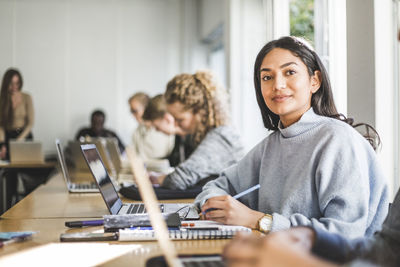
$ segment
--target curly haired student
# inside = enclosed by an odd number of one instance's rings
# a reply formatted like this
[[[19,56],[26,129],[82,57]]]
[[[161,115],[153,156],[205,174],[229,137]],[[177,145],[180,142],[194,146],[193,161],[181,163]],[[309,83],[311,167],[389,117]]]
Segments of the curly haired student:
[[[349,124],[348,120],[338,114],[334,102],[327,72],[318,56],[305,41],[294,37],[285,37],[268,43],[262,48],[256,59],[254,69],[254,82],[257,99],[265,127],[273,132],[256,146],[238,163],[225,170],[219,178],[206,184],[194,203],[205,213],[205,218],[228,224],[244,225],[265,232],[280,230],[294,226],[307,225],[343,234],[349,237],[370,236],[380,228],[388,210],[388,191],[385,178],[379,164],[374,150],[370,143]],[[260,183],[260,189],[237,200],[230,196],[249,188]]]
[[[167,175],[157,177],[154,182],[160,184],[164,187],[174,189],[184,189],[199,183],[205,182],[209,179],[216,178],[222,170],[239,161],[245,153],[239,136],[233,127],[229,126],[227,108],[227,102],[225,92],[216,82],[210,72],[200,71],[193,74],[181,74],[176,76],[167,84],[167,88],[164,95],[168,111],[174,118],[176,123],[180,129],[182,135],[190,135],[194,149],[190,156],[183,162],[176,166],[174,171]]]

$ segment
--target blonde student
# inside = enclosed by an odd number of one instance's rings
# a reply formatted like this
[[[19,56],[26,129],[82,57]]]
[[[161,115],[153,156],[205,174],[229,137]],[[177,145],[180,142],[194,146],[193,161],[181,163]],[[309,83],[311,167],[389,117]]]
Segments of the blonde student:
[[[216,82],[211,73],[200,71],[193,74],[181,74],[176,76],[167,84],[167,88],[164,95],[167,106],[167,110],[174,118],[177,125],[181,130],[183,135],[190,135],[194,149],[190,156],[183,162],[176,166],[174,171],[168,175],[161,176],[153,180],[154,183],[158,183],[167,188],[176,189],[185,189],[196,184],[218,176],[221,171],[226,168],[239,161],[243,155],[243,147],[238,134],[233,127],[230,126],[228,121],[227,104],[226,96],[224,91]]]
[[[295,37],[285,37],[268,43],[262,48],[256,59],[254,69],[254,82],[257,99],[265,127],[273,132],[251,150],[242,160],[224,171],[219,178],[206,184],[194,202],[204,213],[205,218],[228,224],[237,224],[247,226],[265,232],[274,231],[300,225],[307,225],[340,233],[348,237],[370,236],[379,229],[388,211],[388,191],[385,178],[379,165],[373,147],[337,112],[333,99],[328,75],[319,57],[307,43]],[[255,185],[260,184],[260,189],[237,200],[231,196]]]
[[[142,118],[144,111],[146,108],[150,99],[150,98],[146,93],[139,92],[130,97],[129,102],[130,109],[131,113],[136,120],[138,124],[138,126],[134,132],[132,137],[133,145],[135,149],[138,154],[148,165],[150,167],[159,160],[164,158],[169,155],[172,150],[174,146],[174,137],[165,134],[157,131],[150,125],[146,124],[146,123]]]

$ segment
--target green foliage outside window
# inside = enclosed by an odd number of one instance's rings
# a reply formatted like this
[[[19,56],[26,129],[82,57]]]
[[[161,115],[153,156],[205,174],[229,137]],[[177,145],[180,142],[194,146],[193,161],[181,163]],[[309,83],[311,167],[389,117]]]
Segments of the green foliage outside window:
[[[290,34],[294,36],[302,37],[314,44],[314,0],[290,0]]]

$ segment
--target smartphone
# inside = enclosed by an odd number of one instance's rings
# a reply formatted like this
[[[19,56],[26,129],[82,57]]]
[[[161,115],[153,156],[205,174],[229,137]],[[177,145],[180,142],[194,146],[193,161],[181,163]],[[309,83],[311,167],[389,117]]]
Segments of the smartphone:
[[[91,241],[109,241],[118,240],[118,233],[112,232],[100,233],[96,233],[85,232],[81,233],[71,233],[61,234],[60,237],[60,241],[65,242],[72,242]]]

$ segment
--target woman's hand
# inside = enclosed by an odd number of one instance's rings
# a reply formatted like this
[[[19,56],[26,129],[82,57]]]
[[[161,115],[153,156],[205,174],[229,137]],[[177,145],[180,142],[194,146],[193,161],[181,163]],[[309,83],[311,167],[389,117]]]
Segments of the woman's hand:
[[[149,176],[150,180],[152,183],[153,184],[157,185],[161,185],[162,183],[166,177],[166,175],[164,174],[159,173],[155,172],[149,172]]]
[[[299,227],[284,231],[275,232],[261,238],[253,235],[239,235],[224,248],[223,256],[229,266],[282,266],[280,267],[289,266],[316,266],[329,267],[336,266],[327,262],[322,261],[311,255],[309,251],[311,248],[314,237],[314,233],[311,229],[304,227]]]
[[[240,225],[255,229],[257,225],[259,219],[264,216],[264,213],[253,210],[249,208],[240,202],[229,195],[219,196],[208,199],[202,207],[202,212],[206,220],[213,220],[225,224]]]

